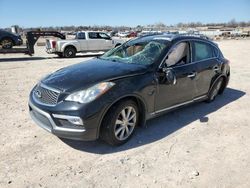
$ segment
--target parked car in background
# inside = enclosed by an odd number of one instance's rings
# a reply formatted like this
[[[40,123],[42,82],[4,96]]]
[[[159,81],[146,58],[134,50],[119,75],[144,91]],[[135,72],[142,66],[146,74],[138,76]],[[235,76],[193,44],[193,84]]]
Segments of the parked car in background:
[[[128,38],[137,37],[137,33],[132,31],[128,31],[124,32],[120,32],[119,31],[118,36],[123,38],[127,37]]]
[[[158,34],[164,34],[160,31],[143,31],[139,33],[138,34],[139,37],[150,35],[158,35],[156,34],[160,35]]]
[[[132,38],[137,37],[137,32],[130,32],[127,36],[127,37]]]
[[[3,49],[9,49],[13,47],[14,46],[22,45],[23,44],[23,40],[22,40],[21,36],[10,32],[0,29],[0,45],[1,45]]]
[[[144,125],[146,120],[157,116],[163,113],[191,103],[202,101],[212,102],[218,94],[222,94],[229,81],[230,75],[229,61],[225,59],[217,45],[215,43],[200,36],[170,35],[151,35],[130,40],[122,45],[109,51],[102,56],[97,58],[61,69],[47,76],[43,79],[32,89],[29,99],[29,108],[31,116],[38,125],[50,132],[60,137],[81,140],[94,140],[100,137],[110,144],[115,145],[123,144],[130,139],[133,134],[136,127]]]
[[[112,31],[108,33],[107,34],[111,37],[113,37],[117,35],[118,31]]]
[[[128,32],[119,32],[117,33],[118,37],[123,37],[121,38],[126,37],[128,36],[130,32],[126,31]]]
[[[67,40],[57,40],[59,41],[53,40],[47,40],[46,43],[46,47],[47,53],[52,53],[56,54],[60,57],[64,57],[68,58],[71,57],[75,57],[76,53],[83,52],[95,52],[106,51],[110,50],[110,49],[120,45],[123,43],[123,40],[113,39],[105,33],[103,32],[89,31],[86,31],[82,32],[77,32],[75,36],[75,39]]]

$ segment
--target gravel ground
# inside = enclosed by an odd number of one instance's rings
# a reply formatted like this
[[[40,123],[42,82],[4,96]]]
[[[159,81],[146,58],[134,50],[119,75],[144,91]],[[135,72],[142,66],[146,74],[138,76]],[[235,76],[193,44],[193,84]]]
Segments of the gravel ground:
[[[111,147],[100,141],[90,142],[83,142],[60,139],[37,126],[29,117],[28,106],[28,96],[31,89],[42,76],[58,69],[94,57],[88,56],[82,56],[71,59],[60,59],[53,55],[46,54],[43,47],[36,47],[36,54],[32,57],[21,55],[0,55],[0,145],[0,187],[84,187],[186,187],[246,187],[250,187],[250,115],[250,95],[250,40],[230,40],[218,42],[224,54],[231,62],[231,79],[229,85],[224,94],[211,104],[201,103],[195,104],[178,110],[149,121],[146,128],[139,128],[133,138],[126,144],[120,147]]]

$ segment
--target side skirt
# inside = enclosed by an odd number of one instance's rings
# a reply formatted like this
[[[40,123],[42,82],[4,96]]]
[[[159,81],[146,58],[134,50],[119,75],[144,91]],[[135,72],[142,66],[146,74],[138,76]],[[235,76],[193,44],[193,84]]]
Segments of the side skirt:
[[[188,101],[178,104],[174,105],[170,107],[159,110],[151,113],[147,115],[147,120],[151,119],[160,115],[174,110],[180,107],[181,107],[194,103],[203,101],[207,99],[207,95],[203,95],[201,96],[196,98],[192,100]]]

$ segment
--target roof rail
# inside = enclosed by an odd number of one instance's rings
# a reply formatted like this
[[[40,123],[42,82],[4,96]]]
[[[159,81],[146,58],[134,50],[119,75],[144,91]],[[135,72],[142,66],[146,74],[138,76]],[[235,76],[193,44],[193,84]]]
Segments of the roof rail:
[[[184,36],[182,37],[188,36],[200,38],[208,40],[213,40],[207,36],[203,34],[196,34],[188,33],[184,33],[182,34],[177,34],[172,38],[176,38],[180,36]]]

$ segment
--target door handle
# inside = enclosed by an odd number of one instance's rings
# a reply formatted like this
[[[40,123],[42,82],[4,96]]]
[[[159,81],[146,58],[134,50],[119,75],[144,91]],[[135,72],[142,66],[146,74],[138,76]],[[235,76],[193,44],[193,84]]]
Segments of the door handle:
[[[196,76],[196,72],[191,72],[193,73],[189,73],[187,76],[188,78],[192,78]]]
[[[218,71],[219,69],[218,65],[217,67],[216,65],[213,69],[215,70],[213,71]]]

